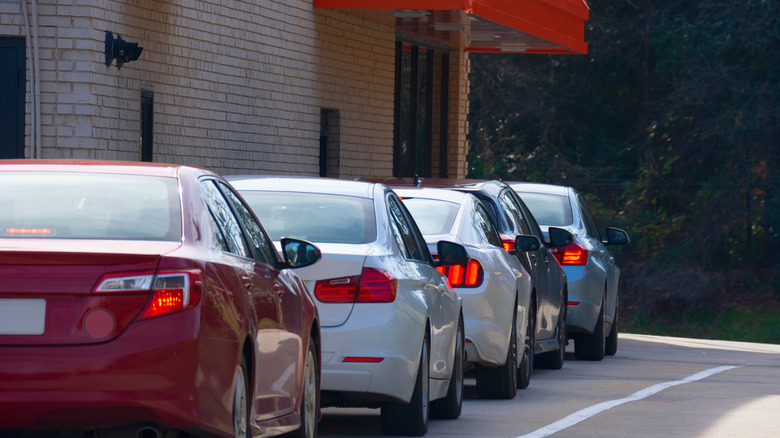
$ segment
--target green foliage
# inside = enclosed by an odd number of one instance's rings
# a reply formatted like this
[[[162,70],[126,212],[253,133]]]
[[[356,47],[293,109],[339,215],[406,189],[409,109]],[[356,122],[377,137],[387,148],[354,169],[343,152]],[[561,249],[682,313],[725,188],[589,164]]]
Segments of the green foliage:
[[[587,55],[530,55],[472,54],[469,176],[571,185],[592,196],[591,209],[600,224],[625,226],[633,241],[621,254],[621,261],[652,266],[647,272],[683,266],[675,275],[682,284],[705,277],[717,285],[718,274],[744,268],[777,269],[780,259],[774,249],[780,241],[780,87],[780,17],[777,0],[762,0],[687,2],[676,0],[592,0],[586,35],[590,50]],[[673,290],[687,305],[696,306],[683,291]]]

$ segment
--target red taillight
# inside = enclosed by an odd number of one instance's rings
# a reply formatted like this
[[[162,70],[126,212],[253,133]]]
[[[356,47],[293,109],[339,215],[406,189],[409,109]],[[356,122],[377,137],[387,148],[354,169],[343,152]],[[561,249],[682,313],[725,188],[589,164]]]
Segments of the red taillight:
[[[383,361],[383,358],[379,357],[345,357],[342,362],[353,363],[379,363]]]
[[[152,292],[151,301],[141,315],[141,319],[158,316],[183,310],[194,307],[199,303],[202,293],[202,273],[198,270],[188,270],[184,271],[165,271],[154,274],[150,272],[110,274],[101,279],[94,292],[98,294]]]
[[[470,260],[467,265],[454,265],[445,267],[441,266],[437,267],[437,270],[446,276],[448,281],[452,287],[477,287],[481,285],[483,280],[484,274],[483,268],[481,266],[476,260]]]
[[[321,280],[317,281],[315,285],[315,295],[321,302],[336,303],[365,302],[391,302],[395,300],[397,284],[397,280],[390,274],[384,271],[372,268],[364,268],[360,276],[355,276]]]
[[[573,242],[563,247],[558,247],[551,250],[561,266],[570,265],[587,265],[588,251],[580,243]]]
[[[507,236],[503,235],[500,235],[502,243],[504,249],[508,252],[514,251],[516,248],[515,244],[515,240]]]

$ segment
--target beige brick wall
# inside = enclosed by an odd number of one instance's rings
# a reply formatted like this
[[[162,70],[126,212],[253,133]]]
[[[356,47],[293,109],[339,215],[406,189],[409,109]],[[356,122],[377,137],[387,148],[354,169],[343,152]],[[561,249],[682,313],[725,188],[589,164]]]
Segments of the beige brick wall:
[[[316,175],[319,171],[320,108],[340,111],[340,177],[389,176],[392,172],[393,91],[395,31],[330,9],[314,9],[310,0],[260,1],[170,0],[146,1],[131,0],[38,0],[43,158],[140,159],[140,90],[154,91],[154,161],[199,165],[227,174],[251,172]],[[451,84],[451,173],[465,176],[465,151],[468,57],[454,51]],[[103,54],[106,29],[144,47],[140,59],[117,69],[115,63],[106,68]],[[25,34],[20,2],[0,2],[0,36],[21,36]],[[30,88],[28,84],[27,157],[30,153]]]

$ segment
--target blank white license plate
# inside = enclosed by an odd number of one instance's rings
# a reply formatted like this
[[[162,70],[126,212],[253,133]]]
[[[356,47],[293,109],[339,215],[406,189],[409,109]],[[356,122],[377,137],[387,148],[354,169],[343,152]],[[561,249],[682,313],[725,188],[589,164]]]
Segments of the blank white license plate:
[[[0,299],[0,334],[35,335],[40,335],[44,333],[46,306],[46,301],[43,299]]]

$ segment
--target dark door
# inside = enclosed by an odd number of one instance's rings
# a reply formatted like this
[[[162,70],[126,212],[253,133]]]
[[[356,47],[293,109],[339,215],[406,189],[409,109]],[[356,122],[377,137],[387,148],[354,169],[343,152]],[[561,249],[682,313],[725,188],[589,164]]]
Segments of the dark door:
[[[15,158],[24,158],[25,96],[26,77],[25,73],[24,38],[0,38],[0,159]]]

